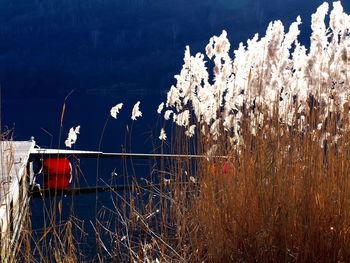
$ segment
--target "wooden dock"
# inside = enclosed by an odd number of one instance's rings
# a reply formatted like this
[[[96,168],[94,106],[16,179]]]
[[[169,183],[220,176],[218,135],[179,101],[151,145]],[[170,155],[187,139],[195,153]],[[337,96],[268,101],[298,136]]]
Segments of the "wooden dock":
[[[204,155],[195,155],[189,154],[185,155],[179,154],[155,154],[133,153],[108,153],[97,151],[72,150],[58,149],[54,149],[36,148],[32,150],[31,155],[37,157],[54,156],[52,155],[59,156],[74,156],[78,158],[114,158],[137,159],[187,159],[185,160],[192,159],[200,159],[207,157]],[[225,156],[215,156],[218,158],[228,158]]]
[[[0,237],[1,247],[1,262],[6,262],[11,260],[15,254],[19,235],[23,220],[25,217],[28,205],[28,183],[29,173],[27,169],[28,165],[29,156],[35,145],[35,141],[1,141],[0,144],[0,206],[0,225],[1,233]]]

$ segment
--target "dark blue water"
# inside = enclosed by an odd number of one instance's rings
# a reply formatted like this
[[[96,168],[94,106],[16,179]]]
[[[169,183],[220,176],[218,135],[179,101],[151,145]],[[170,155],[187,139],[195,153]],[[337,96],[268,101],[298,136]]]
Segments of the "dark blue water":
[[[202,52],[210,37],[215,34],[220,34],[223,29],[227,30],[232,48],[236,49],[240,41],[245,41],[257,32],[263,36],[269,21],[281,19],[287,29],[299,14],[302,20],[300,41],[307,45],[310,34],[310,16],[323,1],[287,0],[0,0],[0,70],[2,127],[13,129],[15,140],[26,140],[34,136],[38,145],[45,147],[64,147],[63,143],[70,127],[80,125],[82,131],[74,148],[91,150],[116,151],[149,152],[159,147],[159,128],[162,123],[158,118],[156,110],[160,102],[165,100],[166,92],[175,81],[174,76],[181,69],[184,50],[186,45],[190,45],[192,53]],[[94,217],[93,209],[86,209],[95,206],[95,197],[91,195],[82,198],[78,197],[74,200],[76,216],[86,220]],[[123,182],[125,175],[120,160],[101,162],[98,174],[108,181],[113,170],[118,173],[117,182]],[[100,180],[96,182],[96,161],[82,160],[81,166],[85,176],[74,179],[82,185],[102,184]],[[36,201],[32,203],[34,228],[42,225],[42,203]],[[133,105],[139,100],[143,118],[132,123],[130,118]],[[117,120],[108,117],[110,108],[121,101],[125,104]],[[147,164],[136,161],[138,177],[147,176],[150,169]],[[66,102],[66,109],[62,129],[60,129],[61,111],[65,96],[73,90]],[[346,11],[350,12],[350,1],[341,1]],[[108,204],[108,195],[102,195],[100,200],[105,200]],[[65,201],[68,210],[71,199]],[[106,128],[102,137],[102,131],[107,121]]]
[[[148,110],[150,114],[144,114],[145,123],[152,123],[155,116],[154,111],[161,100],[165,98],[165,93],[175,81],[173,77],[181,68],[185,45],[190,45],[193,52],[203,51],[210,37],[215,34],[220,34],[223,29],[227,30],[233,48],[237,48],[239,41],[245,41],[257,32],[263,34],[270,20],[281,19],[287,28],[299,14],[303,20],[301,41],[307,44],[309,36],[310,16],[323,1],[281,0],[175,0],[71,0],[67,1],[57,0],[42,1],[36,0],[2,0],[0,6],[0,81],[2,93],[2,125],[11,128],[15,127],[16,139],[24,140],[34,136],[39,145],[49,145],[51,140],[41,127],[53,134],[53,145],[58,146],[59,122],[62,104],[65,97],[72,89],[76,91],[68,98],[63,132],[64,138],[71,126],[81,124],[81,134],[77,147],[82,148],[96,148],[100,133],[111,106],[122,101],[126,104],[118,121],[112,124],[116,129],[130,125],[130,110],[137,100],[141,100],[141,111]],[[120,131],[116,130],[114,136],[108,136],[107,140],[115,141],[115,151],[120,145],[118,135]],[[134,127],[150,128],[139,121]],[[349,9],[350,3],[343,0],[343,6]]]

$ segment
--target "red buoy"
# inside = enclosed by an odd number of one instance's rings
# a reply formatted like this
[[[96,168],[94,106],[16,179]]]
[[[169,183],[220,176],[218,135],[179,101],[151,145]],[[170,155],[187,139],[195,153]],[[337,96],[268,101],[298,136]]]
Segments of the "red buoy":
[[[45,186],[49,188],[50,189],[66,189],[71,181],[72,177],[72,167],[68,159],[66,158],[49,158],[44,161],[43,168],[44,182]]]
[[[233,171],[234,169],[232,164],[228,162],[223,162],[225,163],[218,164],[214,164],[211,166],[210,167],[210,172],[215,175],[217,176],[220,175],[225,175],[234,176],[234,172]]]

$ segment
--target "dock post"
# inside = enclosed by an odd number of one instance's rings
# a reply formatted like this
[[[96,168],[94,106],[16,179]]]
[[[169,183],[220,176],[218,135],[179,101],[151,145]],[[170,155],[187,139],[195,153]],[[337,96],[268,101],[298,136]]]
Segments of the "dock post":
[[[0,149],[1,155],[0,162],[0,228],[1,232],[0,236],[1,252],[1,262],[8,262],[15,258],[17,251],[19,238],[23,220],[25,218],[29,199],[27,187],[27,176],[30,176],[31,172],[28,173],[27,166],[30,154],[35,145],[35,141],[0,141]]]

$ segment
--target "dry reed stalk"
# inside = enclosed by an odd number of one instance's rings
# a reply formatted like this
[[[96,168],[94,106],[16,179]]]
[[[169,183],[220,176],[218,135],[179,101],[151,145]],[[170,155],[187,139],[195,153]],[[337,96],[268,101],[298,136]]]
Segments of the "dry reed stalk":
[[[328,116],[328,123],[324,130],[313,130],[314,123],[318,123],[317,114],[310,111],[309,128],[301,133],[297,126],[297,121],[294,127],[279,123],[278,118],[265,121],[255,136],[250,133],[250,122],[248,118],[241,134],[244,138],[244,145],[239,150],[232,148],[230,154],[230,170],[225,173],[221,167],[223,163],[211,161],[201,163],[199,184],[200,188],[199,195],[193,197],[192,206],[186,208],[191,212],[180,215],[187,218],[178,222],[183,229],[183,221],[189,226],[187,245],[191,248],[187,261],[194,262],[248,262],[345,262],[350,260],[349,230],[350,224],[349,209],[350,205],[349,162],[349,131],[338,128],[348,126],[348,118],[339,119],[339,115],[333,113]],[[333,134],[327,139],[322,138],[327,130]]]

